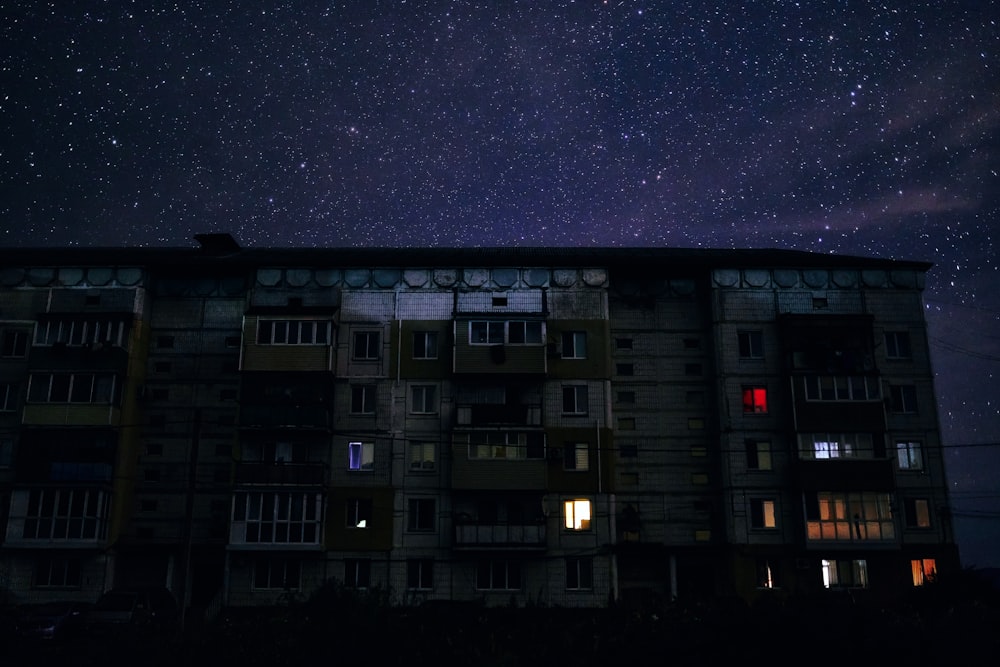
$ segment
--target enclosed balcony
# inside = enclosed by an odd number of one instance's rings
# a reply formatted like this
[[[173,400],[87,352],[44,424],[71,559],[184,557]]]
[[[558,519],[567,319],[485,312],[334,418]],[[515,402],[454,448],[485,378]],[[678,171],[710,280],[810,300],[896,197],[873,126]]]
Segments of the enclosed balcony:
[[[541,521],[531,523],[511,524],[492,523],[488,524],[455,522],[455,548],[470,549],[544,549],[546,545],[546,525]]]
[[[478,404],[458,404],[457,409],[457,423],[461,426],[482,426],[499,425],[522,426],[541,426],[542,405]]]

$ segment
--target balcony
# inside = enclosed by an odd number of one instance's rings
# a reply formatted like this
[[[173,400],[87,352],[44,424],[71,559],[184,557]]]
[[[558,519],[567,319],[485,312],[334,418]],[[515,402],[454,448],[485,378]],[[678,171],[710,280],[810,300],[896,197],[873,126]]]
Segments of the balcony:
[[[521,524],[499,524],[457,523],[455,527],[455,537],[454,544],[456,548],[469,549],[546,549],[546,525],[541,522]]]
[[[240,426],[246,428],[283,428],[328,429],[330,424],[329,413],[326,407],[322,405],[260,405],[242,404],[240,411]]]
[[[250,463],[237,463],[235,484],[241,485],[294,486],[323,486],[326,482],[326,465],[321,463],[306,463],[302,464],[250,462]]]
[[[501,425],[524,426],[541,426],[541,405],[474,404],[458,404],[457,409],[457,423],[461,426],[478,426]]]

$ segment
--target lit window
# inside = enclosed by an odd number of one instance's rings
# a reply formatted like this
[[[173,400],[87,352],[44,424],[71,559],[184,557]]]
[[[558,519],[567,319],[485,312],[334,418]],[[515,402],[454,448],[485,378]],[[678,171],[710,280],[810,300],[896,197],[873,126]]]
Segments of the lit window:
[[[926,499],[906,499],[905,503],[906,521],[907,526],[913,528],[928,528],[931,526],[930,507],[930,502]]]
[[[427,331],[414,332],[413,339],[413,359],[438,359],[438,337],[437,332]]]
[[[253,589],[258,590],[298,590],[300,586],[300,564],[297,560],[278,558],[260,558],[255,563],[253,581]]]
[[[751,528],[769,529],[776,528],[776,520],[775,503],[773,500],[759,499],[752,499],[750,505]]]
[[[352,385],[351,390],[351,414],[375,414],[376,402],[377,389],[375,385]]]
[[[586,499],[566,500],[564,504],[565,512],[565,528],[572,530],[590,530],[591,524],[591,501]]]
[[[917,559],[911,560],[911,565],[912,581],[914,586],[922,586],[935,580],[937,576],[935,559]]]
[[[760,359],[764,357],[763,344],[763,337],[761,331],[739,331],[737,334],[738,341],[739,357],[743,359]]]
[[[747,459],[747,468],[753,470],[772,470],[771,449],[771,443],[767,441],[747,440],[745,443]]]
[[[347,502],[347,506],[346,527],[355,528],[367,528],[371,527],[373,505],[373,501],[368,498],[350,498]]]
[[[562,387],[563,397],[563,413],[568,414],[586,415],[588,412],[588,387],[585,385],[571,385]]]
[[[352,358],[356,360],[376,360],[380,358],[380,332],[376,331],[358,331],[353,334]]]
[[[767,388],[759,386],[748,386],[742,388],[743,413],[768,413],[767,394]]]
[[[898,468],[901,470],[921,470],[923,466],[922,462],[921,443],[916,441],[898,441],[896,444]]]
[[[777,588],[777,574],[774,561],[764,558],[757,559],[756,570],[756,586],[759,588]]]
[[[349,469],[357,471],[373,470],[374,466],[374,443],[370,442],[351,442],[348,447],[349,451]]]
[[[586,332],[562,332],[562,358],[571,359],[585,359],[587,355],[586,336]]]
[[[799,441],[800,457],[804,459],[822,460],[848,458],[859,458],[870,459],[874,457],[873,442],[871,433],[803,433],[798,436]]]
[[[823,582],[826,588],[846,587],[867,588],[868,584],[867,562],[863,560],[824,560],[821,563]]]
[[[407,588],[418,590],[429,590],[433,589],[433,560],[429,559],[409,559],[407,562]]]
[[[410,403],[411,413],[422,414],[432,414],[437,412],[436,389],[435,385],[413,385],[411,388],[411,401]]]
[[[813,494],[807,494],[805,500],[807,539],[811,541],[890,541],[895,539],[895,528],[889,494],[869,492],[837,493],[830,492],[820,492]]]
[[[567,443],[564,447],[564,466],[566,470],[585,471],[589,470],[589,447],[587,443]]]
[[[587,557],[574,558],[566,558],[566,588],[569,590],[591,590],[593,587],[593,558]]]
[[[885,331],[885,346],[887,359],[908,359],[912,358],[909,333],[901,331]]]
[[[409,444],[409,464],[411,470],[431,470],[435,468],[435,443],[427,441],[411,441]]]

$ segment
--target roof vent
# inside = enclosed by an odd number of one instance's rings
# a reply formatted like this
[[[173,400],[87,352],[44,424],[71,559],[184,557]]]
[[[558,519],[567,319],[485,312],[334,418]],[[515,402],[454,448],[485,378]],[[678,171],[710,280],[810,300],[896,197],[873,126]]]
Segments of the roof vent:
[[[234,238],[228,233],[206,233],[204,234],[196,234],[194,237],[199,243],[204,251],[215,254],[219,254],[238,251],[241,248]]]

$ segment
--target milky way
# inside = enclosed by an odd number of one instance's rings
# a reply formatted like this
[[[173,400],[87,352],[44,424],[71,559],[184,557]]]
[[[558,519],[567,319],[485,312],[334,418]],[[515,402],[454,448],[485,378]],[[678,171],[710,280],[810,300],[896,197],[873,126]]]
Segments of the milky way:
[[[1000,216],[1000,10],[993,2],[709,2],[552,1],[426,2],[403,1],[179,2],[8,2],[0,11],[0,131],[0,244],[8,246],[192,245],[195,232],[229,232],[247,246],[602,246],[774,247],[935,262],[925,295],[944,436],[955,460],[956,510],[964,507],[963,493],[992,500],[989,528],[1000,518],[1000,482],[966,475],[987,460],[1000,464],[1000,436],[1000,269],[994,242]]]

